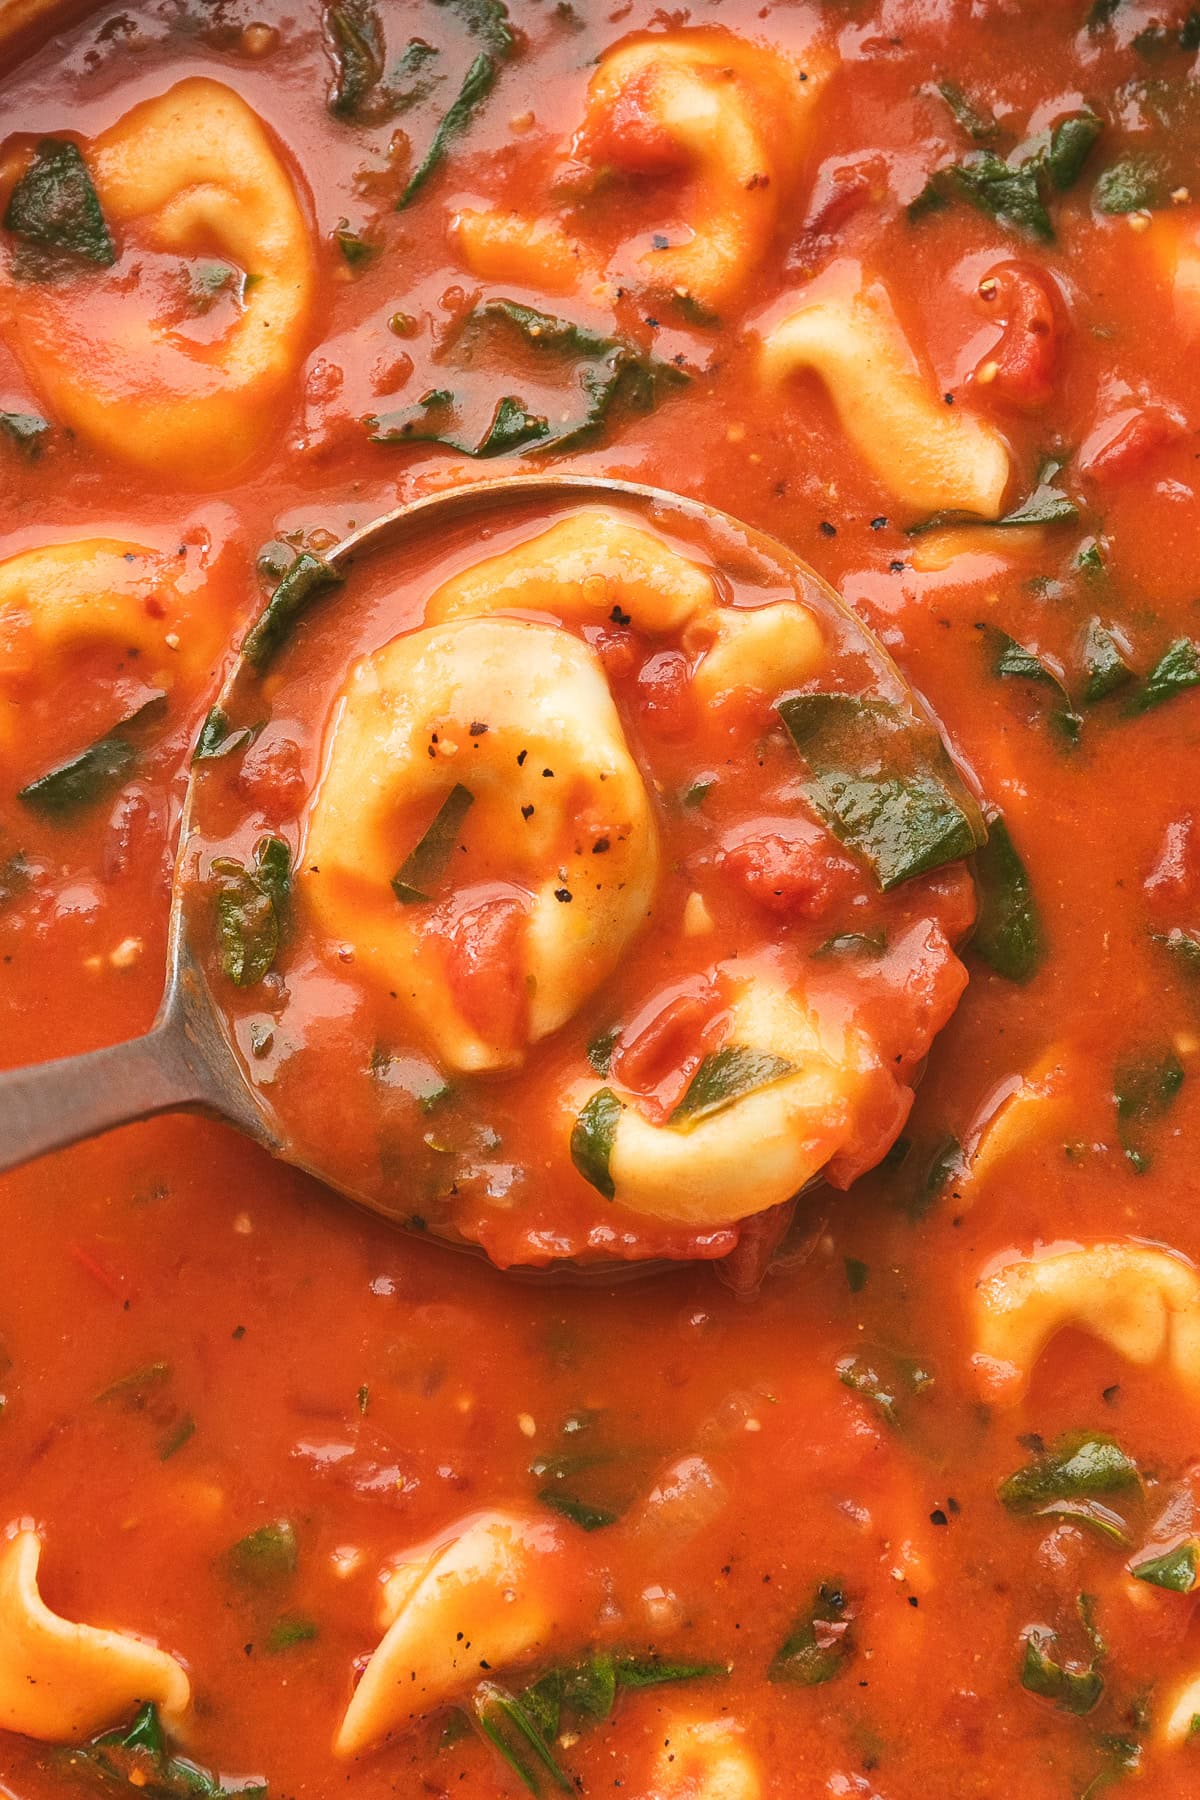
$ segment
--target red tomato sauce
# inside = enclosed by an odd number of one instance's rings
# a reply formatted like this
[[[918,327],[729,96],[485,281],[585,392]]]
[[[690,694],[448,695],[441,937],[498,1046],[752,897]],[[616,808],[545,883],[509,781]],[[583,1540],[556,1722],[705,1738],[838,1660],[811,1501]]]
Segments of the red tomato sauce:
[[[475,1679],[347,1760],[331,1744],[380,1637],[380,1575],[411,1550],[500,1511],[548,1522],[560,1534],[549,1629],[488,1679],[518,1698],[554,1670],[638,1670],[591,1712],[567,1705],[542,1743],[573,1788],[653,1799],[834,1797],[1200,1795],[1200,1740],[1168,1725],[1200,1659],[1189,1579],[1200,1402],[1194,1358],[1124,1354],[1093,1278],[1003,1405],[979,1360],[983,1286],[998,1266],[1074,1246],[1166,1249],[1187,1278],[1200,1258],[1193,1175],[1200,1106],[1195,765],[1200,743],[1194,256],[1200,237],[1195,25],[1182,5],[724,5],[718,19],[633,6],[512,6],[510,47],[456,9],[413,1],[356,14],[362,77],[332,8],[135,3],[63,13],[6,51],[0,206],[48,137],[76,143],[102,189],[106,137],[132,109],[199,75],[241,96],[295,195],[311,258],[286,375],[251,391],[226,457],[188,465],[189,417],[146,415],[123,447],[102,432],[171,395],[167,353],[147,389],[147,332],[189,363],[188,397],[228,389],[212,357],[264,293],[210,272],[230,251],[213,222],[179,253],[112,215],[113,259],[13,266],[20,234],[0,233],[0,1061],[11,1067],[115,1043],[148,1028],[161,990],[173,858],[194,745],[250,627],[286,566],[411,499],[487,475],[561,470],[647,482],[718,505],[812,564],[896,662],[994,825],[971,891],[957,861],[882,894],[806,809],[779,802],[798,765],[777,724],[758,770],[750,730],[726,750],[721,717],[691,708],[684,650],[613,621],[584,635],[661,805],[672,922],[702,872],[721,952],[883,931],[883,953],[827,959],[837,1004],[875,1029],[899,1075],[822,1181],[788,1207],[687,1231],[627,1218],[578,1177],[538,1098],[609,1028],[615,1081],[668,1118],[729,1004],[684,936],[646,933],[565,1031],[448,1117],[516,1147],[478,1154],[525,1181],[527,1205],[505,1212],[496,1169],[450,1196],[436,1188],[437,1114],[369,1072],[387,1000],[316,944],[302,910],[281,954],[286,1006],[213,979],[242,1054],[300,1156],[399,1217],[484,1247],[500,1262],[683,1256],[701,1265],[571,1283],[501,1271],[352,1206],[215,1123],[178,1117],[135,1126],[5,1175],[0,1300],[0,1527],[40,1534],[42,1597],[56,1614],[148,1638],[183,1663],[194,1700],[170,1753],[284,1797],[524,1794],[526,1781],[474,1724]],[[673,252],[714,219],[634,82],[625,114],[580,138],[595,61],[628,37],[716,25],[823,83],[778,209],[715,303],[646,285],[638,258]],[[1001,509],[1033,523],[927,522],[876,472],[816,374],[763,383],[761,334],[840,258],[883,282],[927,393],[997,434],[1011,470]],[[270,675],[270,723],[201,785],[202,840],[245,862],[264,833],[296,850],[326,743],[319,719],[356,656],[416,624],[431,582],[378,559],[316,605]],[[30,648],[40,578],[17,603],[1,587],[12,558],[101,537],[163,559],[138,631]],[[517,1042],[526,1016],[512,900],[484,842],[470,847],[475,910],[449,919],[443,955],[466,1010]],[[0,1792],[33,1800],[169,1779],[140,1751],[111,1760],[0,1729]],[[560,230],[566,248],[481,275],[455,220],[490,208]],[[18,795],[113,732],[125,742],[84,804],[55,814]],[[507,320],[470,328],[477,307],[501,299],[570,321],[608,346],[548,352]],[[627,380],[590,435],[555,448],[485,434],[567,430],[619,342]],[[496,77],[403,208],[413,175],[479,55]],[[665,803],[734,754],[737,775],[707,826]],[[735,1750],[739,1786],[716,1787],[688,1726]],[[1084,1441],[1110,1472],[1094,1484],[1045,1469]],[[286,1552],[256,1581],[232,1552],[262,1531]],[[382,1084],[403,1173],[386,1175],[379,1142]],[[389,415],[440,429],[451,445],[371,425]],[[479,544],[441,545],[438,574],[468,567]],[[1132,1571],[1181,1551],[1175,1586]],[[398,864],[429,815],[397,819]],[[202,922],[215,893],[207,864],[193,870]],[[1081,159],[1055,128],[1089,117]],[[389,1031],[393,1072],[422,1046]]]

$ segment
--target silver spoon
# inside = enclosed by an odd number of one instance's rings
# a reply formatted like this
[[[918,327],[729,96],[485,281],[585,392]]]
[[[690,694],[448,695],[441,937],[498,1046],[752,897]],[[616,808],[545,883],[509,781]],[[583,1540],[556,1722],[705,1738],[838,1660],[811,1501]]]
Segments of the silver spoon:
[[[168,1113],[197,1113],[231,1124],[271,1153],[327,1180],[288,1148],[261,1097],[247,1079],[230,1042],[229,1030],[186,934],[183,873],[189,839],[194,829],[195,775],[189,781],[181,822],[169,924],[166,987],[154,1022],[147,1035],[121,1044],[0,1074],[0,1172],[121,1126]],[[519,476],[450,489],[412,502],[348,535],[324,558],[339,574],[370,553],[402,551],[427,533],[515,506],[620,498],[649,504],[659,518],[703,526],[715,539],[736,542],[802,574],[861,640],[877,669],[887,672],[921,718],[928,716],[880,644],[819,576],[784,546],[707,504],[641,484],[575,474],[544,477]],[[243,670],[239,661],[220,698],[230,693]],[[372,1208],[371,1197],[351,1192],[348,1197]]]

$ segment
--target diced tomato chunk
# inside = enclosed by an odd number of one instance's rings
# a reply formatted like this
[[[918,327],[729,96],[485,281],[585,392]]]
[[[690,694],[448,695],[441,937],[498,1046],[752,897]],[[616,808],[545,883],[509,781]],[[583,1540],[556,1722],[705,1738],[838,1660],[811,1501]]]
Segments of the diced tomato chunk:
[[[679,651],[667,650],[652,655],[643,666],[638,677],[638,696],[643,723],[658,736],[669,739],[686,737],[693,726],[694,710],[689,663]]]
[[[244,757],[238,777],[239,786],[252,802],[270,816],[282,818],[294,815],[303,801],[307,786],[299,747],[292,739],[280,737],[251,747]]]
[[[575,153],[596,164],[607,165],[631,174],[658,175],[676,170],[685,162],[685,152],[657,115],[656,89],[659,85],[659,73],[652,65],[637,72],[624,84],[612,103],[596,113],[577,136],[574,145]]]
[[[1200,895],[1200,831],[1195,813],[1186,812],[1167,826],[1156,860],[1144,882],[1144,890],[1154,910],[1164,921],[1177,924],[1182,922],[1180,914],[1195,905]]]
[[[1021,408],[1042,407],[1052,396],[1060,357],[1061,333],[1056,292],[1049,278],[1031,265],[1021,262],[1004,262],[993,267],[982,279],[977,290],[979,304],[1002,329],[1000,340],[975,369],[975,381],[990,394]]]
[[[1079,461],[1082,472],[1101,484],[1118,483],[1139,475],[1156,453],[1181,435],[1182,427],[1163,407],[1149,406],[1126,409],[1101,421],[1089,435],[1081,449]]]
[[[495,895],[455,909],[449,928],[441,933],[441,945],[453,999],[466,1020],[490,1041],[509,1049],[516,1049],[523,1040],[527,1001],[523,956],[526,908],[516,896]]]
[[[617,1042],[612,1061],[612,1074],[622,1086],[648,1096],[669,1088],[665,1105],[680,1097],[688,1077],[705,1050],[707,1036],[722,1010],[722,1001],[711,981],[702,977],[672,991],[652,1010],[643,1009]]]
[[[832,849],[827,837],[815,829],[805,834],[798,825],[793,834],[771,829],[745,837],[724,851],[720,859],[723,871],[765,909],[781,917],[819,918],[828,912],[834,904],[847,898],[860,885],[856,870]]]

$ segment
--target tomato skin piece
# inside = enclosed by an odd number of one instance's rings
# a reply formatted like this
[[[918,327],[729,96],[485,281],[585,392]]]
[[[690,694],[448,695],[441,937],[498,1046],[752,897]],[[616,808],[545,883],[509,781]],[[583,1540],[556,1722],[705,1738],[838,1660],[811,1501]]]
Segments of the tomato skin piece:
[[[1053,397],[1061,350],[1060,304],[1051,280],[1027,262],[1010,261],[995,265],[981,280],[977,291],[979,306],[1003,328],[999,341],[975,369],[975,383],[997,398],[1021,409],[1039,409]]]

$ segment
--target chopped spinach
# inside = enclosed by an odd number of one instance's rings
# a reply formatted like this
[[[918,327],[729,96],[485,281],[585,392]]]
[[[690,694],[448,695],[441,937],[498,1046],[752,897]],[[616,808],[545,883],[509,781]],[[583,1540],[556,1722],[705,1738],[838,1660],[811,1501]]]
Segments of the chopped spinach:
[[[244,638],[241,649],[242,658],[262,675],[285,642],[298,618],[321,593],[343,581],[342,574],[315,552],[305,551],[298,554],[279,582],[264,608]]]
[[[298,1566],[298,1548],[295,1528],[287,1518],[271,1522],[256,1529],[234,1544],[225,1554],[225,1567],[231,1575],[251,1586],[270,1587],[290,1579]]]
[[[250,746],[259,734],[265,721],[251,726],[235,727],[222,707],[215,703],[205,718],[191,758],[193,763],[218,760]]]
[[[1186,637],[1175,640],[1162,655],[1146,677],[1140,688],[1125,705],[1126,714],[1134,716],[1150,711],[1174,697],[1200,684],[1200,645]]]
[[[543,1483],[537,1491],[537,1500],[588,1533],[614,1524],[625,1509],[624,1501],[615,1500],[605,1493],[603,1502],[580,1494],[577,1479],[580,1475],[611,1467],[617,1460],[609,1451],[598,1450],[538,1457],[529,1470]]]
[[[1131,153],[1109,165],[1099,176],[1093,190],[1093,202],[1099,212],[1111,215],[1121,215],[1136,211],[1153,210],[1166,204],[1171,186],[1169,174],[1161,158],[1143,153]]]
[[[1179,1593],[1191,1593],[1196,1586],[1200,1568],[1200,1544],[1194,1539],[1188,1539],[1159,1556],[1130,1565],[1130,1573],[1137,1580]]]
[[[672,1128],[686,1132],[751,1093],[772,1085],[795,1071],[794,1065],[783,1057],[739,1045],[730,1045],[704,1057],[683,1096],[671,1114],[668,1123]]]
[[[1104,1681],[1094,1661],[1085,1668],[1069,1663],[1057,1663],[1049,1653],[1058,1641],[1055,1633],[1034,1628],[1026,1638],[1020,1673],[1021,1685],[1032,1693],[1054,1701],[1061,1710],[1076,1716],[1084,1716],[1095,1708],[1104,1690]]]
[[[778,702],[778,711],[807,769],[803,790],[807,802],[836,837],[866,863],[885,892],[914,877],[971,854],[987,837],[980,813],[959,778],[936,731],[889,702],[840,693],[795,694]]]
[[[279,1654],[294,1648],[300,1644],[312,1641],[318,1637],[318,1628],[312,1620],[296,1616],[285,1616],[276,1621],[267,1636],[266,1647],[270,1654]]]
[[[229,1781],[186,1758],[171,1754],[156,1706],[151,1702],[140,1709],[128,1728],[111,1731],[62,1754],[62,1766],[69,1775],[93,1779],[107,1789],[111,1783],[146,1795],[148,1800],[235,1800],[267,1800],[267,1784],[258,1776]]]
[[[44,447],[44,440],[50,429],[49,421],[39,415],[0,410],[0,432],[10,440],[28,461],[34,461],[39,457]]]
[[[474,800],[473,793],[459,782],[449,792],[429,825],[392,879],[391,887],[401,905],[422,903],[432,898],[426,889],[435,883],[448,864],[458,843],[461,826]]]
[[[937,81],[936,90],[949,109],[956,122],[969,137],[978,142],[985,142],[998,135],[999,127],[991,111],[972,101],[958,85],[947,79]]]
[[[866,1350],[859,1353],[844,1356],[834,1365],[841,1383],[866,1399],[893,1428],[900,1425],[906,1400],[916,1397],[932,1385],[934,1378],[931,1372],[912,1358],[895,1356],[891,1352]]]
[[[1049,525],[1072,521],[1078,517],[1078,505],[1056,484],[1065,464],[1060,456],[1044,458],[1039,469],[1034,491],[1010,512],[997,519],[983,519],[976,515],[956,510],[943,510],[907,528],[907,536],[918,536],[933,531],[961,525],[1002,529]]]
[[[214,859],[213,870],[222,880],[216,896],[216,934],[220,964],[227,977],[238,987],[254,986],[271,969],[280,945],[290,897],[290,847],[281,839],[267,835],[256,843],[250,870],[233,858]]]
[[[537,1724],[520,1700],[508,1690],[491,1681],[480,1684],[473,1698],[473,1718],[482,1735],[529,1791],[536,1796],[541,1793],[543,1776],[549,1776],[552,1786],[573,1795],[575,1787],[559,1764]]]
[[[4,227],[27,247],[99,266],[111,266],[116,260],[116,248],[84,159],[74,142],[47,137],[38,142],[31,164],[13,187],[3,219]],[[26,275],[42,272],[26,257],[20,259],[18,272]]]
[[[332,44],[335,67],[335,79],[329,98],[330,111],[337,117],[361,120],[371,112],[378,114],[390,110],[385,102],[382,106],[373,104],[384,75],[385,47],[383,29],[374,0],[338,0],[324,9],[324,24]]]
[[[624,1109],[622,1102],[611,1088],[605,1086],[591,1096],[579,1114],[572,1131],[570,1141],[570,1155],[575,1168],[605,1199],[614,1199],[615,1184],[610,1171],[610,1161],[620,1117]]]
[[[411,174],[397,204],[397,210],[404,210],[417,195],[441,161],[450,142],[467,128],[476,110],[491,92],[502,66],[512,54],[514,41],[506,8],[499,0],[437,0],[437,4],[448,5],[460,15],[469,33],[478,40],[480,47],[465,76],[456,98],[438,125],[431,143]]]
[[[333,237],[345,263],[352,269],[358,268],[370,261],[378,253],[378,247],[367,240],[343,218],[333,232]]]
[[[18,792],[17,798],[30,809],[55,821],[66,820],[108,796],[129,779],[141,754],[135,736],[129,735],[163,712],[167,697],[159,692],[141,705],[120,724],[84,750],[29,783]]]
[[[610,1072],[616,1045],[621,1035],[620,1026],[613,1027],[598,1035],[587,1044],[585,1053],[588,1062],[594,1072],[603,1077],[607,1077]]]
[[[1066,191],[1076,182],[1103,126],[1098,116],[1085,109],[1060,119],[1053,128],[1015,149],[1006,159],[987,147],[971,152],[961,161],[936,170],[914,202],[907,208],[911,222],[946,205],[954,197],[962,198],[999,223],[1025,237],[1044,242],[1053,242],[1055,233],[1047,203],[1052,194]],[[943,85],[940,90],[970,136],[981,142],[995,134],[995,124],[950,96]]]
[[[430,388],[413,406],[367,418],[369,440],[379,443],[433,442],[480,459],[528,448],[541,452],[578,447],[597,435],[618,403],[642,411],[653,410],[669,389],[688,379],[681,369],[647,355],[621,338],[605,336],[575,322],[505,298],[483,301],[466,315],[452,347],[455,358],[469,369],[481,343],[490,341],[497,331],[514,333],[540,358],[547,356],[574,364],[573,384],[580,402],[553,424],[547,416],[529,411],[521,398],[508,392],[492,403],[488,421],[481,431],[461,421],[465,402],[449,387]]]
[[[1083,696],[1088,703],[1095,703],[1111,694],[1133,678],[1133,672],[1114,633],[1100,621],[1099,617],[1092,616],[1085,625],[1081,650],[1081,657],[1086,677]]]
[[[850,1624],[853,1616],[842,1583],[831,1578],[819,1584],[810,1606],[797,1620],[788,1636],[775,1655],[767,1671],[768,1680],[810,1686],[824,1684],[840,1674],[854,1653]]]
[[[728,1666],[723,1664],[667,1661],[654,1656],[641,1657],[621,1652],[596,1652],[581,1661],[548,1670],[521,1693],[520,1700],[546,1740],[554,1740],[566,1721],[605,1720],[611,1716],[621,1688],[640,1689],[728,1675]]]
[[[988,624],[981,629],[990,672],[997,677],[1023,680],[1051,689],[1057,698],[1049,716],[1062,735],[1072,744],[1078,742],[1083,720],[1073,706],[1064,682],[1043,658],[997,627]]]
[[[1054,231],[1041,189],[1039,160],[1027,159],[1009,163],[989,150],[980,150],[948,170],[949,178],[958,192],[980,211],[1021,234],[1046,243],[1054,239]]]
[[[1040,1455],[1000,1484],[997,1495],[1007,1509],[1017,1512],[1037,1511],[1049,1503],[1067,1499],[1079,1500],[1117,1493],[1141,1492],[1141,1478],[1136,1464],[1112,1437],[1103,1434],[1081,1433],[1064,1436],[1052,1449]]]
[[[1115,1072],[1113,1095],[1117,1113],[1119,1133],[1125,1156],[1138,1173],[1144,1173],[1150,1167],[1150,1158],[1144,1147],[1143,1128],[1162,1117],[1172,1106],[1184,1082],[1185,1072],[1173,1049],[1164,1048],[1124,1059]]]
[[[1045,948],[1039,912],[1028,873],[1012,839],[1003,815],[997,812],[987,815],[988,839],[975,854],[975,871],[981,902],[971,946],[1000,976],[1019,984],[1030,979],[1044,960]]]
[[[1103,129],[1101,120],[1088,110],[1065,117],[1053,127],[1045,154],[1045,166],[1052,185],[1060,191],[1069,190],[1078,179],[1094,144]]]
[[[844,957],[858,959],[876,959],[882,956],[887,948],[887,937],[881,930],[866,932],[851,932],[839,933],[823,941],[812,953],[814,958]]]

